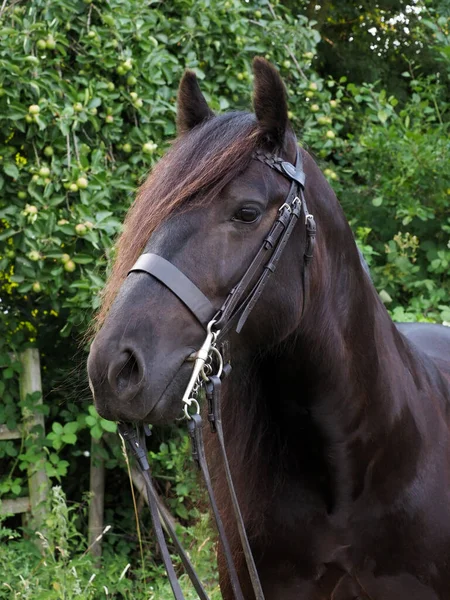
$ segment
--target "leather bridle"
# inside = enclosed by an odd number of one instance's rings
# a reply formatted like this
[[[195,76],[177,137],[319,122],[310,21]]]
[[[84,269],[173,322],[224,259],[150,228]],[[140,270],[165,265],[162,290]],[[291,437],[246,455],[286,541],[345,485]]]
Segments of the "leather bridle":
[[[220,395],[222,381],[231,369],[228,357],[224,355],[227,347],[225,343],[218,347],[233,327],[239,334],[275,269],[298,220],[304,215],[306,237],[302,275],[303,285],[302,316],[304,311],[308,287],[308,266],[313,256],[316,232],[316,225],[313,215],[309,213],[304,195],[305,178],[300,151],[297,146],[295,165],[272,154],[258,149],[252,157],[275,170],[291,182],[289,192],[260,248],[242,277],[229,293],[218,312],[200,289],[174,265],[162,257],[151,253],[141,255],[129,273],[145,272],[153,276],[174,293],[192,313],[207,332],[203,345],[193,357],[194,363],[192,374],[182,399],[184,414],[188,421],[188,428],[192,443],[193,457],[203,474],[225,559],[235,600],[244,600],[233,557],[214,495],[204,449],[199,400],[199,394],[204,391],[208,406],[208,418],[212,431],[217,433],[221,457],[243,551],[256,600],[264,600],[264,596],[233,483],[226,453],[222,424]],[[118,424],[120,433],[137,459],[145,479],[150,510],[157,539],[175,599],[184,600],[163,533],[162,521],[178,552],[185,568],[201,600],[209,600],[207,595],[186,553],[183,549],[164,510],[158,508],[160,502],[152,481],[145,445],[145,435],[141,430],[127,424]],[[143,429],[149,435],[148,426]]]

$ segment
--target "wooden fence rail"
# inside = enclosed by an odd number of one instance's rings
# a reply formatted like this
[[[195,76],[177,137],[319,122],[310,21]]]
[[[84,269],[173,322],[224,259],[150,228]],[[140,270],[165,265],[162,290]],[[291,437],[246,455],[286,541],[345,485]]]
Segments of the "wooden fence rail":
[[[50,488],[49,481],[45,468],[46,455],[43,451],[42,454],[34,465],[28,470],[28,480],[29,496],[2,501],[0,505],[0,514],[31,513],[30,526],[36,530],[42,529],[46,514],[46,501],[48,497]],[[19,381],[20,393],[20,398],[23,403],[28,395],[40,391],[41,397],[35,404],[42,404],[42,388],[39,352],[37,348],[28,348],[18,356],[22,367]],[[29,414],[23,414],[23,424],[14,430],[10,430],[4,425],[0,425],[0,440],[19,439],[23,436],[35,435],[33,431],[35,427],[42,428],[41,433],[45,433],[44,417],[38,410]]]

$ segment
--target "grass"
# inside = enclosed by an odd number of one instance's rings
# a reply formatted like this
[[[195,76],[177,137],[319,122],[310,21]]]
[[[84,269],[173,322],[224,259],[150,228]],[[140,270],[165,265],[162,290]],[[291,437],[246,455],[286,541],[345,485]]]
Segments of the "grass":
[[[4,520],[0,521],[0,563],[2,567],[2,579],[0,583],[0,599],[41,600],[107,599],[142,600],[169,600],[173,597],[164,569],[155,553],[155,548],[151,534],[145,534],[142,540],[142,559],[134,535],[132,540],[120,533],[115,533],[115,524],[111,523],[103,538],[103,555],[100,565],[96,565],[95,560],[88,551],[86,538],[76,526],[81,506],[75,505],[68,507],[63,490],[58,486],[53,488],[50,500],[51,512],[45,523],[45,529],[32,537],[7,528]],[[212,600],[221,600],[216,569],[215,545],[207,514],[200,514],[192,527],[180,528],[181,537],[189,551],[191,558]],[[174,557],[174,562],[186,600],[196,600],[197,596],[182,568],[179,559]]]

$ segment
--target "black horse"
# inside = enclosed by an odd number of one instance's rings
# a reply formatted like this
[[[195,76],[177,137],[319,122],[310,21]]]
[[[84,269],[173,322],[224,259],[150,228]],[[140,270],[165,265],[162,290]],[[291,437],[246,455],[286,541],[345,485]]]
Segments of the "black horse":
[[[233,331],[228,334],[233,370],[224,383],[222,412],[228,453],[238,496],[266,600],[447,600],[450,596],[450,329],[436,325],[403,325],[396,329],[362,266],[352,233],[331,187],[311,157],[301,149],[306,182],[304,196],[317,224],[316,249],[309,268],[307,293],[304,286],[305,226],[297,225],[284,250],[278,266],[239,335]],[[180,415],[180,400],[193,367],[187,358],[200,347],[205,334],[196,319],[167,287],[145,273],[127,273],[143,250],[163,256],[190,278],[218,309],[251,263],[290,189],[286,178],[253,157],[258,149],[295,163],[297,145],[287,119],[286,90],[276,70],[263,59],[255,59],[254,114],[238,112],[214,116],[201,93],[194,74],[187,72],[181,80],[178,103],[178,138],[143,186],[126,220],[114,269],[106,289],[97,332],[87,366],[98,412],[107,419],[162,424]],[[253,598],[221,470],[214,471],[215,437],[210,436],[209,449],[219,505],[236,560],[245,598]],[[219,572],[223,598],[233,598],[223,555],[219,550]]]

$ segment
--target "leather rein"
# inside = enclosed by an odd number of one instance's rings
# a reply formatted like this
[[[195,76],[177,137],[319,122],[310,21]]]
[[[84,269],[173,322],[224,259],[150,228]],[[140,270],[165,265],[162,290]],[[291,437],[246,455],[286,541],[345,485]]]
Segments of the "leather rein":
[[[291,182],[289,192],[260,248],[242,277],[229,293],[218,311],[196,285],[174,265],[162,257],[151,253],[142,254],[129,272],[145,272],[153,276],[174,293],[192,313],[207,332],[206,338],[200,349],[194,355],[194,364],[191,376],[182,399],[183,410],[192,444],[193,457],[203,476],[227,566],[231,585],[235,600],[244,600],[233,556],[216,502],[205,454],[200,411],[199,396],[205,394],[208,406],[208,419],[211,429],[218,437],[220,453],[243,552],[254,594],[256,600],[264,600],[264,596],[233,483],[226,451],[222,425],[221,404],[221,384],[231,370],[226,340],[222,343],[219,350],[218,344],[233,327],[239,333],[263,291],[270,277],[275,271],[283,251],[297,222],[303,214],[306,233],[306,243],[304,253],[302,315],[305,307],[308,279],[308,266],[313,257],[316,232],[316,225],[313,215],[309,213],[304,195],[305,179],[300,151],[297,146],[295,166],[273,154],[259,150],[254,152],[253,158],[275,170]],[[163,531],[163,525],[171,539],[200,600],[210,600],[205,591],[162,506],[152,481],[144,437],[151,434],[148,426],[138,428],[130,424],[119,423],[119,432],[136,458],[144,477],[153,526],[175,600],[185,600],[172,562]]]

